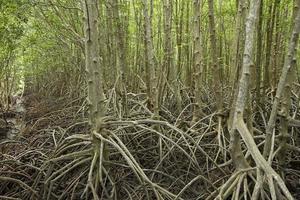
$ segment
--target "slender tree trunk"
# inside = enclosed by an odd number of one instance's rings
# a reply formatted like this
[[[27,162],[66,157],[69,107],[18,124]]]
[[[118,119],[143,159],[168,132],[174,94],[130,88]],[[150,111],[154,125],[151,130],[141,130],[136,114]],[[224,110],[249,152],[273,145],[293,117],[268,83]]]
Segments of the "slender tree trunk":
[[[287,75],[287,79],[281,100],[280,121],[280,129],[279,142],[280,140],[278,155],[277,154],[279,164],[280,166],[285,167],[286,157],[285,158],[286,152],[286,145],[290,136],[288,132],[290,114],[291,100],[292,85],[294,80],[295,80],[296,64],[296,60],[295,57],[292,61],[292,67],[291,65],[292,70],[289,71]],[[284,173],[282,170],[282,176],[284,179]]]
[[[230,78],[232,86],[232,88],[236,88],[234,86],[236,82],[239,78],[239,72],[238,74],[240,62],[240,52],[242,40],[241,40],[243,35],[244,29],[244,19],[246,8],[245,4],[245,0],[238,0],[237,3],[237,8],[238,8],[237,12],[235,28],[235,35],[233,47],[232,65],[232,69],[230,75],[231,78]]]
[[[256,102],[260,107],[261,103],[261,71],[262,65],[261,67],[262,61],[262,41],[263,41],[262,37],[263,33],[262,35],[263,13],[263,4],[264,0],[261,0],[261,4],[259,10],[258,21],[257,36],[257,40],[256,59],[256,98]]]
[[[267,32],[266,45],[265,64],[265,74],[264,87],[265,91],[268,87],[270,85],[273,93],[275,90],[274,86],[270,80],[270,75],[273,69],[273,67],[271,71],[270,70],[271,56],[272,48],[273,36],[275,20],[276,20],[276,14],[278,5],[280,1],[281,0],[275,0],[273,5],[272,3],[269,8],[269,18],[267,24]]]
[[[291,38],[289,43],[289,47],[288,51],[286,55],[279,82],[277,86],[276,95],[272,105],[272,108],[270,116],[268,122],[266,130],[266,137],[263,154],[266,159],[269,156],[272,144],[272,141],[273,131],[275,127],[275,123],[276,121],[279,104],[284,91],[289,85],[287,85],[287,79],[288,75],[293,69],[292,61],[296,53],[296,49],[298,42],[299,35],[300,29],[300,8],[298,7],[297,9],[294,27]],[[297,0],[298,3],[300,0]],[[299,2],[298,5],[300,5]]]
[[[182,57],[183,57],[182,53],[183,39],[183,25],[184,21],[185,3],[187,2],[183,1],[182,0],[181,5],[179,11],[178,17],[177,15],[178,20],[177,25],[177,45],[178,51],[177,56],[178,54],[177,61],[177,72],[178,72],[180,76],[181,74],[183,64]]]
[[[155,70],[154,52],[152,40],[152,33],[148,11],[148,5],[147,0],[143,0],[143,11],[144,17],[145,37],[145,42],[146,46],[145,51],[145,56],[147,64],[146,67],[146,76],[148,92],[149,103],[150,109],[154,111],[154,115],[157,116],[159,115],[159,106],[158,97],[157,80]]]
[[[113,12],[112,5],[110,2],[110,4],[106,6],[106,24],[107,22],[106,26],[109,27],[106,32],[107,34],[107,53],[108,53],[107,57],[108,63],[107,63],[109,67],[107,69],[108,72],[107,73],[109,77],[109,80],[114,80],[114,82],[116,78],[115,75],[117,72],[117,68],[115,67],[110,67],[113,66],[117,66],[117,61],[116,63],[117,58],[116,53],[116,48],[114,29],[113,16]],[[107,86],[110,88],[114,85],[112,84]]]
[[[177,69],[178,69],[174,64],[174,54],[172,38],[172,20],[173,18],[172,13],[173,7],[172,0],[164,0],[164,52],[164,72],[166,72],[167,76],[167,80],[165,81],[170,81],[171,88],[175,97],[176,109],[177,111],[181,111],[181,106],[182,102],[180,94],[180,91],[178,79],[178,73]]]
[[[237,18],[235,26],[235,35],[233,47],[233,53],[231,61],[232,60],[231,65],[232,63],[232,69],[230,73],[230,78],[231,82],[230,83],[232,91],[231,92],[230,103],[231,107],[229,116],[228,121],[228,125],[230,130],[232,124],[237,95],[238,91],[238,87],[237,85],[239,78],[240,75],[239,70],[241,64],[240,60],[241,54],[242,40],[243,42],[242,38],[244,31],[244,18],[246,9],[245,0],[241,0],[237,1],[237,7],[238,9],[237,14]]]
[[[120,78],[119,90],[122,101],[123,108],[126,116],[128,114],[127,111],[127,93],[126,84],[127,86],[126,74],[128,77],[127,62],[127,58],[126,49],[125,45],[126,45],[125,35],[125,31],[120,17],[119,0],[110,0],[111,5],[112,5],[114,20],[116,24],[116,27],[115,38],[117,42],[118,56],[118,65],[117,67]]]
[[[89,108],[89,122],[92,128],[91,135],[92,140],[94,147],[94,158],[101,163],[104,163],[100,158],[101,151],[103,154],[103,159],[108,161],[109,153],[106,144],[98,139],[94,134],[96,132],[100,134],[104,137],[106,137],[106,133],[103,126],[104,120],[106,113],[104,100],[105,100],[103,89],[103,83],[101,79],[101,75],[103,68],[100,64],[99,47],[98,38],[99,40],[98,27],[98,5],[96,0],[83,0],[84,19],[85,41],[85,61],[87,77],[88,93],[87,100]],[[94,199],[98,199],[97,194],[93,185],[93,177],[89,175],[89,186],[93,192]],[[102,171],[100,169],[99,175],[102,180]]]
[[[202,77],[203,73],[202,65],[202,61],[201,56],[202,58],[201,39],[201,0],[194,0],[193,5],[194,11],[193,9],[194,14],[193,19],[193,64],[194,78],[193,76],[194,82],[194,88],[195,103],[192,123],[194,123],[198,120],[201,115],[201,107],[202,103],[201,98]]]
[[[88,91],[88,99],[89,111],[90,115],[89,116],[91,126],[95,126],[97,119],[103,117],[105,114],[104,98],[103,87],[102,83],[101,76],[102,69],[99,63],[99,57],[98,34],[98,21],[97,0],[84,0],[84,4],[85,8],[84,7],[85,15],[84,23],[85,31],[85,62],[87,75]]]
[[[275,89],[278,79],[278,60],[280,60],[280,48],[279,50],[281,34],[280,31],[280,17],[281,13],[280,5],[278,5],[278,9],[276,10],[275,17],[275,29],[274,27],[275,35],[273,45],[271,60],[272,72],[272,87],[275,91]]]
[[[190,1],[187,1],[186,6],[186,18],[187,20],[185,21],[186,25],[185,28],[185,32],[184,43],[185,43],[184,47],[185,57],[186,55],[185,64],[185,68],[186,80],[186,84],[188,88],[192,88],[193,85],[192,68],[190,64],[190,53],[189,46],[190,28],[189,20],[190,8]]]
[[[208,0],[208,4],[209,14],[208,13],[209,21],[210,42],[211,50],[212,63],[213,83],[213,89],[216,102],[217,117],[218,119],[217,129],[219,141],[219,146],[223,146],[220,138],[222,137],[222,119],[223,105],[222,84],[222,69],[219,60],[218,55],[220,55],[218,51],[217,50],[217,41],[216,30],[215,19],[214,0]],[[221,48],[223,47],[218,47]]]
[[[221,115],[223,107],[222,99],[222,86],[221,82],[222,74],[221,76],[222,70],[220,64],[218,60],[217,42],[216,31],[214,11],[214,0],[208,0],[209,16],[208,14],[209,20],[210,41],[211,49],[211,54],[213,66],[212,73],[213,71],[213,79],[214,77],[213,84],[213,88],[215,95],[217,111],[219,116],[218,117],[218,122],[219,126],[218,131],[220,128],[221,124],[220,124],[222,120]]]

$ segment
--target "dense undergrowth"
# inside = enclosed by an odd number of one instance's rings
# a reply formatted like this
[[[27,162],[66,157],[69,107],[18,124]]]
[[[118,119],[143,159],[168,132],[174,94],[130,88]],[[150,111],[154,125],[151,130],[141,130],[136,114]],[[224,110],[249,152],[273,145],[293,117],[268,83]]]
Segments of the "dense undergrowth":
[[[185,108],[181,111],[174,110],[172,98],[168,99],[162,109],[159,119],[152,119],[152,113],[146,108],[146,94],[128,94],[127,115],[124,115],[124,107],[120,106],[119,101],[112,89],[106,103],[108,110],[108,117],[106,125],[107,137],[101,139],[107,142],[109,151],[109,158],[97,164],[93,158],[93,141],[89,134],[90,128],[87,122],[87,108],[85,98],[68,99],[67,97],[53,98],[29,94],[24,96],[26,111],[23,117],[26,126],[15,139],[1,142],[0,189],[0,199],[93,199],[93,192],[89,188],[91,174],[93,173],[93,184],[100,199],[207,199],[215,198],[220,188],[234,172],[228,150],[229,142],[226,121],[223,122],[221,135],[216,131],[217,116],[214,110],[214,106],[208,103],[213,101],[208,93],[203,95],[208,106],[204,109],[205,117],[191,125],[192,115],[191,107],[192,103],[187,94],[184,102]],[[277,161],[273,162],[273,168],[284,174],[286,184],[297,200],[299,196],[299,181],[300,171],[299,166],[300,158],[296,151],[290,151],[284,166],[279,165]],[[258,144],[263,141],[264,121],[269,111],[269,105],[254,114],[255,139]],[[241,184],[239,190],[249,197],[254,184],[249,178],[248,182]],[[292,137],[291,144],[299,145],[298,128],[291,129]],[[293,112],[296,117],[300,114],[296,107],[296,98]],[[104,177],[100,182],[99,177]],[[99,165],[104,167],[99,169]]]

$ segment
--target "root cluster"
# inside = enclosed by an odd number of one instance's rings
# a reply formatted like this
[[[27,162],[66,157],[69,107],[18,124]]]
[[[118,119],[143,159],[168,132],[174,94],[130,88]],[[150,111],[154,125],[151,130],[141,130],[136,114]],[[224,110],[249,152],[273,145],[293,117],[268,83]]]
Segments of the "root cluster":
[[[86,103],[84,98],[68,102],[64,99],[51,100],[47,99],[39,99],[35,102],[33,97],[28,96],[26,102],[27,112],[24,118],[27,125],[15,140],[3,141],[1,145],[0,178],[0,199],[131,199],[245,199],[250,199],[257,192],[266,199],[274,198],[269,191],[273,188],[277,195],[281,195],[277,185],[272,188],[268,187],[260,174],[260,169],[255,166],[246,169],[234,171],[229,152],[229,139],[225,119],[220,133],[216,127],[218,115],[212,111],[211,106],[207,106],[204,110],[206,116],[192,124],[191,104],[187,97],[183,111],[172,111],[172,101],[162,109],[160,119],[151,119],[152,113],[147,109],[144,95],[128,94],[128,114],[123,117],[123,108],[119,106],[117,99],[112,93],[112,98],[107,103],[109,110],[109,117],[102,119],[103,130],[91,133],[86,116]],[[299,170],[294,166],[283,168],[274,159],[273,168],[285,174],[285,181],[290,191],[297,195],[295,180],[299,179]],[[261,121],[264,115],[263,111],[256,114],[254,125],[257,129],[254,136],[257,145],[263,141],[263,125]],[[297,152],[290,151],[288,156],[289,162],[298,162]],[[264,189],[257,190],[257,183]],[[250,158],[245,148],[244,154]]]

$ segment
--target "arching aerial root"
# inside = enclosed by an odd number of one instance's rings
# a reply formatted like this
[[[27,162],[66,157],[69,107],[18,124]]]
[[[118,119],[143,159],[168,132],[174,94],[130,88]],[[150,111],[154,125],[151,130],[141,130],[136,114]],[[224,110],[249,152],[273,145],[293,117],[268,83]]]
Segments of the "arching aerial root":
[[[264,184],[263,180],[264,178],[261,174],[260,169],[251,168],[246,169],[241,169],[232,174],[232,176],[228,179],[226,183],[218,189],[218,193],[214,200],[222,200],[227,199],[231,196],[231,199],[249,199],[253,200],[262,199],[293,199],[287,192],[282,189],[279,183],[274,183],[275,177],[267,175],[265,176],[266,181]],[[215,194],[210,195],[207,199],[212,199]],[[281,188],[281,192],[280,193],[279,188]],[[282,197],[285,196],[286,198]]]
[[[67,154],[65,154],[49,160],[49,164],[54,164],[60,161],[73,159],[68,164],[56,171],[50,172],[45,182],[44,199],[50,200],[53,192],[54,184],[68,174],[77,169],[81,169],[83,165],[89,167],[86,172],[87,179],[85,189],[81,197],[88,194],[90,190],[94,200],[103,199],[103,195],[107,198],[114,199],[115,191],[115,185],[107,170],[103,152],[104,144],[109,144],[119,152],[126,161],[139,181],[145,188],[145,192],[148,193],[149,187],[153,192],[157,199],[175,199],[173,198],[182,199],[162,187],[151,181],[122,141],[111,131],[108,137],[94,131],[93,133],[93,139],[85,137],[84,135],[74,135],[66,139],[70,144],[63,143],[62,149],[68,149],[79,144],[89,144],[89,149],[81,150]],[[108,183],[111,187],[110,192],[106,187]],[[103,194],[99,195],[99,188],[100,186]],[[74,184],[70,187],[76,188],[78,184]],[[74,143],[74,139],[82,141]],[[63,153],[64,151],[60,149],[57,151]]]
[[[241,186],[243,182],[244,188],[242,195],[244,196],[244,199],[249,199],[246,197],[250,196],[252,200],[257,200],[260,196],[262,200],[266,197],[275,200],[278,198],[281,199],[284,197],[289,200],[293,200],[294,199],[282,179],[264,158],[257,147],[246,125],[243,120],[239,118],[237,121],[236,127],[243,139],[251,155],[254,160],[257,167],[256,174],[256,178],[254,178],[253,173],[254,172],[250,173],[249,169],[241,169],[234,173],[228,180],[220,189],[219,193],[216,199],[226,199],[231,195],[235,197],[234,199],[239,199],[241,195]],[[254,187],[253,192],[249,191],[249,187],[250,183],[248,183],[247,179],[248,175],[252,181],[252,186],[254,183]]]

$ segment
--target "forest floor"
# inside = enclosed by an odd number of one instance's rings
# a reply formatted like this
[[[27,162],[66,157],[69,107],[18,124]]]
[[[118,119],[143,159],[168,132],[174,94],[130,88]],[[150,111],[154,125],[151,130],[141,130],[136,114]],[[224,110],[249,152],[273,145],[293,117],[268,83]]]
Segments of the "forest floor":
[[[44,181],[37,182],[39,175],[43,170],[43,166],[47,160],[51,159],[60,145],[61,142],[66,138],[65,134],[69,135],[81,133],[85,134],[89,132],[89,127],[87,123],[86,113],[83,108],[84,98],[79,98],[71,101],[65,98],[46,98],[36,95],[31,94],[23,97],[14,104],[9,111],[0,113],[0,117],[2,121],[6,122],[6,126],[0,128],[0,158],[0,199],[5,199],[9,197],[17,199],[41,199],[40,194],[44,189],[43,185]],[[155,175],[153,180],[176,194],[185,185],[191,184],[189,188],[182,197],[182,199],[204,199],[212,191],[205,181],[199,181],[193,180],[193,175],[198,173],[190,165],[181,154],[177,152],[175,157],[171,156],[160,166],[166,169],[159,169],[166,174]],[[132,152],[135,157],[150,177],[150,170],[157,170],[157,154],[152,152],[153,146],[140,147],[145,144],[142,140],[148,141],[146,136],[144,137],[136,137],[132,145],[132,138],[127,144]],[[295,159],[287,162],[287,166],[284,170],[286,174],[286,184],[296,199],[300,199],[300,157],[296,155]],[[117,183],[121,187],[134,189],[133,199],[138,199],[143,196],[143,189],[139,188],[139,184],[133,173],[124,167],[124,169],[118,168],[112,169]],[[64,178],[55,187],[51,199],[63,199],[66,192],[72,193],[72,197],[78,195],[75,191],[68,190],[70,183],[63,182],[77,179],[79,172],[76,171]],[[211,178],[210,182],[218,185],[217,180],[232,173],[231,166],[224,167],[224,171],[228,174],[225,176],[219,171],[215,171],[211,165],[202,171],[206,176]],[[186,181],[180,180],[183,183],[176,183],[176,177],[185,176]],[[206,164],[206,158],[202,159],[200,155],[200,159],[199,163],[203,162],[203,169]],[[216,153],[210,149],[205,148],[210,156]],[[78,185],[77,190],[83,191],[85,187]],[[122,159],[117,156],[113,153],[112,157],[116,160]],[[120,192],[119,196],[124,195],[125,193]],[[119,166],[126,166],[120,162]],[[212,171],[211,174],[205,170]],[[202,193],[197,189],[201,188]],[[46,176],[45,171],[42,176]],[[137,149],[142,148],[140,152]],[[124,198],[119,197],[120,200]]]

